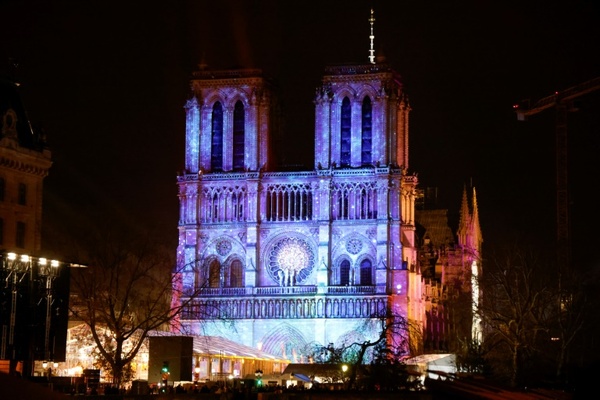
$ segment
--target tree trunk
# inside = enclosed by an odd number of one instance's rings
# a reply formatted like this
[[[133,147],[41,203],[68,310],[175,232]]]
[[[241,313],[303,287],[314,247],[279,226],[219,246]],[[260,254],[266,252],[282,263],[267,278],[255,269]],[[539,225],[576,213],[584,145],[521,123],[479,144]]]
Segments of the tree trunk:
[[[123,365],[119,362],[117,362],[112,365],[112,371],[113,375],[112,380],[114,386],[115,384],[115,387],[120,389],[121,385],[122,378],[123,372]]]
[[[519,359],[520,357],[520,348],[518,344],[515,344],[513,348],[512,369],[512,373],[510,381],[511,387],[516,387],[519,381],[520,371]]]

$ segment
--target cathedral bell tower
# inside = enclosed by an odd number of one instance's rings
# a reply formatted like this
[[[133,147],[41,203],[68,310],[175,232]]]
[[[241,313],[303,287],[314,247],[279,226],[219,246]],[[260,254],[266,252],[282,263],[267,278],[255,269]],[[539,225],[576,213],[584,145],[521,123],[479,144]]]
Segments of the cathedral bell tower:
[[[261,70],[242,70],[210,71],[202,69],[194,73],[191,83],[193,97],[186,103],[186,158],[185,167],[187,172],[233,172],[267,170],[271,169],[270,144],[271,138],[270,107],[272,100],[272,91],[269,83],[262,75]]]
[[[408,128],[410,108],[398,75],[386,64],[377,64],[331,67],[327,68],[315,98],[315,169],[342,167],[387,166],[408,168]]]

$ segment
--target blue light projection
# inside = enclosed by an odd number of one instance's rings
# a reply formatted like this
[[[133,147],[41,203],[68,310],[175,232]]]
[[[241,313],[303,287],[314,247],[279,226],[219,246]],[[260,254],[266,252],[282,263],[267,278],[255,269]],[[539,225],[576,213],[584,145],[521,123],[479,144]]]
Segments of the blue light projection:
[[[315,92],[314,169],[290,172],[277,169],[276,146],[289,133],[280,131],[276,90],[260,70],[202,70],[194,72],[191,84],[193,94],[186,106],[186,155],[184,172],[178,177],[180,209],[178,259],[182,286],[207,289],[182,312],[180,328],[196,335],[222,336],[297,362],[308,362],[315,347],[378,339],[382,320],[391,316],[410,320],[422,335],[432,324],[427,319],[428,312],[439,305],[434,293],[442,293],[440,282],[424,282],[418,263],[415,202],[419,195],[417,174],[409,173],[409,117],[411,107],[399,74],[374,55],[374,16],[371,11],[369,64],[327,67]],[[481,242],[478,220],[458,238],[460,244],[473,234],[473,248],[459,253],[476,259]],[[443,277],[470,276],[469,261],[455,256],[456,265],[444,266]],[[434,336],[442,343],[445,326],[440,325]],[[212,112],[216,104],[223,106],[219,113]],[[218,141],[211,136],[218,125]],[[397,338],[389,337],[389,349]]]
[[[363,340],[379,338],[380,325],[365,323],[384,317],[389,310],[402,310],[407,317],[408,290],[399,290],[397,284],[407,285],[410,269],[402,268],[404,262],[414,265],[416,261],[413,226],[416,177],[407,175],[408,149],[408,102],[396,73],[384,64],[328,68],[315,97],[315,168],[311,171],[286,172],[274,170],[273,141],[276,130],[272,110],[278,109],[271,87],[258,70],[198,71],[192,79],[193,98],[186,113],[186,173],[178,177],[180,208],[178,263],[198,265],[182,281],[196,280],[197,288],[212,276],[210,288],[182,315],[181,326],[197,334],[219,335],[293,360],[306,362],[314,346],[341,342],[357,335]],[[222,104],[222,169],[212,172],[214,155],[211,151],[212,109],[217,102]],[[245,166],[234,165],[234,130],[244,131]],[[241,266],[243,276],[241,288],[231,284],[235,264]],[[233,123],[236,108],[244,111],[243,127]],[[343,132],[340,118],[343,106],[347,119]],[[370,150],[367,158],[360,153],[362,148]],[[195,173],[196,163],[202,172]]]

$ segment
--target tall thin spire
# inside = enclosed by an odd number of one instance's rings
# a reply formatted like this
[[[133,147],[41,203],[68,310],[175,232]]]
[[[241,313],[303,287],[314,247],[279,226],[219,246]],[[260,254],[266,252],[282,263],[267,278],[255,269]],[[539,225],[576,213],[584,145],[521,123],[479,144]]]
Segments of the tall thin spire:
[[[374,12],[373,8],[371,8],[370,13],[369,24],[370,22],[370,37],[369,35],[370,41],[369,60],[371,64],[375,64],[374,37],[375,39],[374,32],[374,24],[375,20],[374,16]]]
[[[478,205],[475,186],[473,187],[472,200],[472,206],[473,234],[474,236],[473,245],[476,249],[478,253],[481,251],[481,245],[483,241],[479,218],[478,209]]]
[[[461,206],[459,218],[458,234],[459,240],[459,244],[463,245],[467,245],[467,240],[471,216],[468,200],[467,190],[466,185],[464,185]]]

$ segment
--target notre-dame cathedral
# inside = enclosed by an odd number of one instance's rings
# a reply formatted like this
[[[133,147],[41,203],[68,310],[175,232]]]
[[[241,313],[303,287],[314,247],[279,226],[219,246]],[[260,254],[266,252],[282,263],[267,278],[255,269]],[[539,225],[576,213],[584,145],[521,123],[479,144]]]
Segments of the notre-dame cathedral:
[[[444,210],[424,211],[417,206],[423,197],[416,174],[409,169],[409,116],[411,108],[400,77],[383,59],[375,59],[371,45],[370,55],[365,64],[326,67],[314,99],[314,166],[308,170],[291,170],[279,167],[277,143],[282,143],[276,89],[260,70],[210,70],[203,67],[193,73],[190,98],[186,105],[185,171],[178,176],[180,206],[178,260],[184,295],[202,287],[202,295],[181,313],[180,325],[192,334],[219,336],[298,362],[308,362],[310,347],[370,340],[379,336],[379,324],[368,324],[389,315],[399,315],[418,328],[411,347],[420,351],[445,350],[454,327],[443,304],[455,289],[470,293],[471,280],[480,268],[481,237],[475,193],[465,189],[458,230],[452,233]]]

